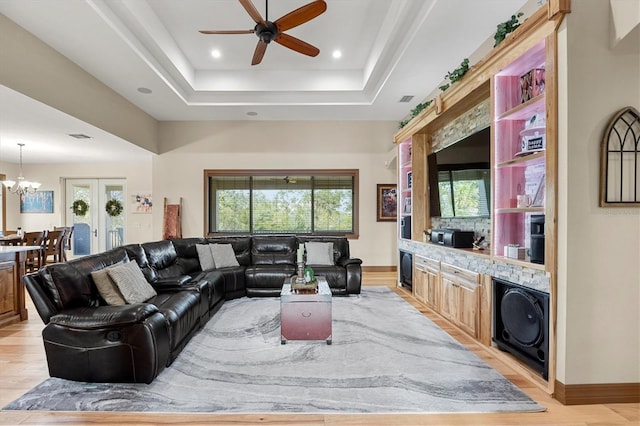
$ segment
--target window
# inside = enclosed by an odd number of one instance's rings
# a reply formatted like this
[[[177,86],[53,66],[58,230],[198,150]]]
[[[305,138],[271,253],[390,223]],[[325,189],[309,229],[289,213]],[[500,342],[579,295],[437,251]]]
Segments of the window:
[[[489,216],[489,209],[490,171],[486,169],[466,169],[462,170],[443,170],[438,172],[438,186],[440,201],[441,217],[466,217]]]
[[[206,234],[268,234],[272,233],[309,234],[357,235],[357,206],[358,170],[312,170],[308,171],[292,170],[267,171],[255,170],[205,170],[205,179],[207,187],[207,196],[205,201]]]

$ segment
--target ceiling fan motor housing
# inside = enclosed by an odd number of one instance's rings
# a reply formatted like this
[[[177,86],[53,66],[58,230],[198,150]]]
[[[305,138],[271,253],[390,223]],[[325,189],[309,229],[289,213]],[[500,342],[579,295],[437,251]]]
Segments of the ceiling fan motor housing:
[[[265,24],[259,23],[254,28],[256,34],[260,40],[267,44],[268,44],[276,37],[278,33],[278,29],[274,23],[270,21],[266,21]]]

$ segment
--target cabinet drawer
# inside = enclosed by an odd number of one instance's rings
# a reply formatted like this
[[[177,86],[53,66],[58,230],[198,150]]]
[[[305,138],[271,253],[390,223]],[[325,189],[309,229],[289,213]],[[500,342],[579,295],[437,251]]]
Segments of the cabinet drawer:
[[[414,258],[414,263],[416,268],[423,271],[430,270],[437,273],[440,269],[440,261],[416,255]]]
[[[460,268],[449,264],[441,263],[441,269],[442,273],[450,275],[457,278],[457,279],[461,285],[465,285],[471,287],[476,287],[479,285],[480,275],[479,273]]]

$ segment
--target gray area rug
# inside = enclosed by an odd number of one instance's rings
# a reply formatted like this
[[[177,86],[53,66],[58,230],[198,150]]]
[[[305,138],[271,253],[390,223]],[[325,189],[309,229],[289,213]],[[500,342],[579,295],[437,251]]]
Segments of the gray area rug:
[[[14,410],[242,413],[446,413],[540,411],[544,409],[388,288],[366,286],[360,296],[333,297],[333,345],[328,345],[323,341],[291,341],[285,345],[280,345],[279,298],[244,298],[226,302],[221,309],[191,341],[173,364],[162,372],[152,384],[111,384],[74,382],[55,378],[48,379],[3,409]]]

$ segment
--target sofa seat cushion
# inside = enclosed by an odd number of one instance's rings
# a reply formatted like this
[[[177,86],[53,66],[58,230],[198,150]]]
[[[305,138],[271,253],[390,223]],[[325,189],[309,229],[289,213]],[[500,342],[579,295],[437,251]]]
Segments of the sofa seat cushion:
[[[211,271],[203,271],[192,275],[191,282],[206,282],[209,289],[209,303],[210,307],[215,305],[224,299],[225,291],[224,278],[222,272],[217,270]]]
[[[181,345],[182,341],[192,333],[199,325],[200,313],[199,307],[200,301],[200,297],[197,292],[184,290],[172,293],[160,293],[149,300],[148,303],[155,305],[164,316],[169,325],[170,346],[172,351]]]
[[[315,276],[324,276],[326,279],[328,284],[331,289],[345,289],[346,285],[347,275],[345,267],[335,266],[311,266],[314,272]]]
[[[246,268],[245,275],[247,288],[280,288],[284,285],[284,280],[296,274],[296,267],[292,265],[254,265]]]

